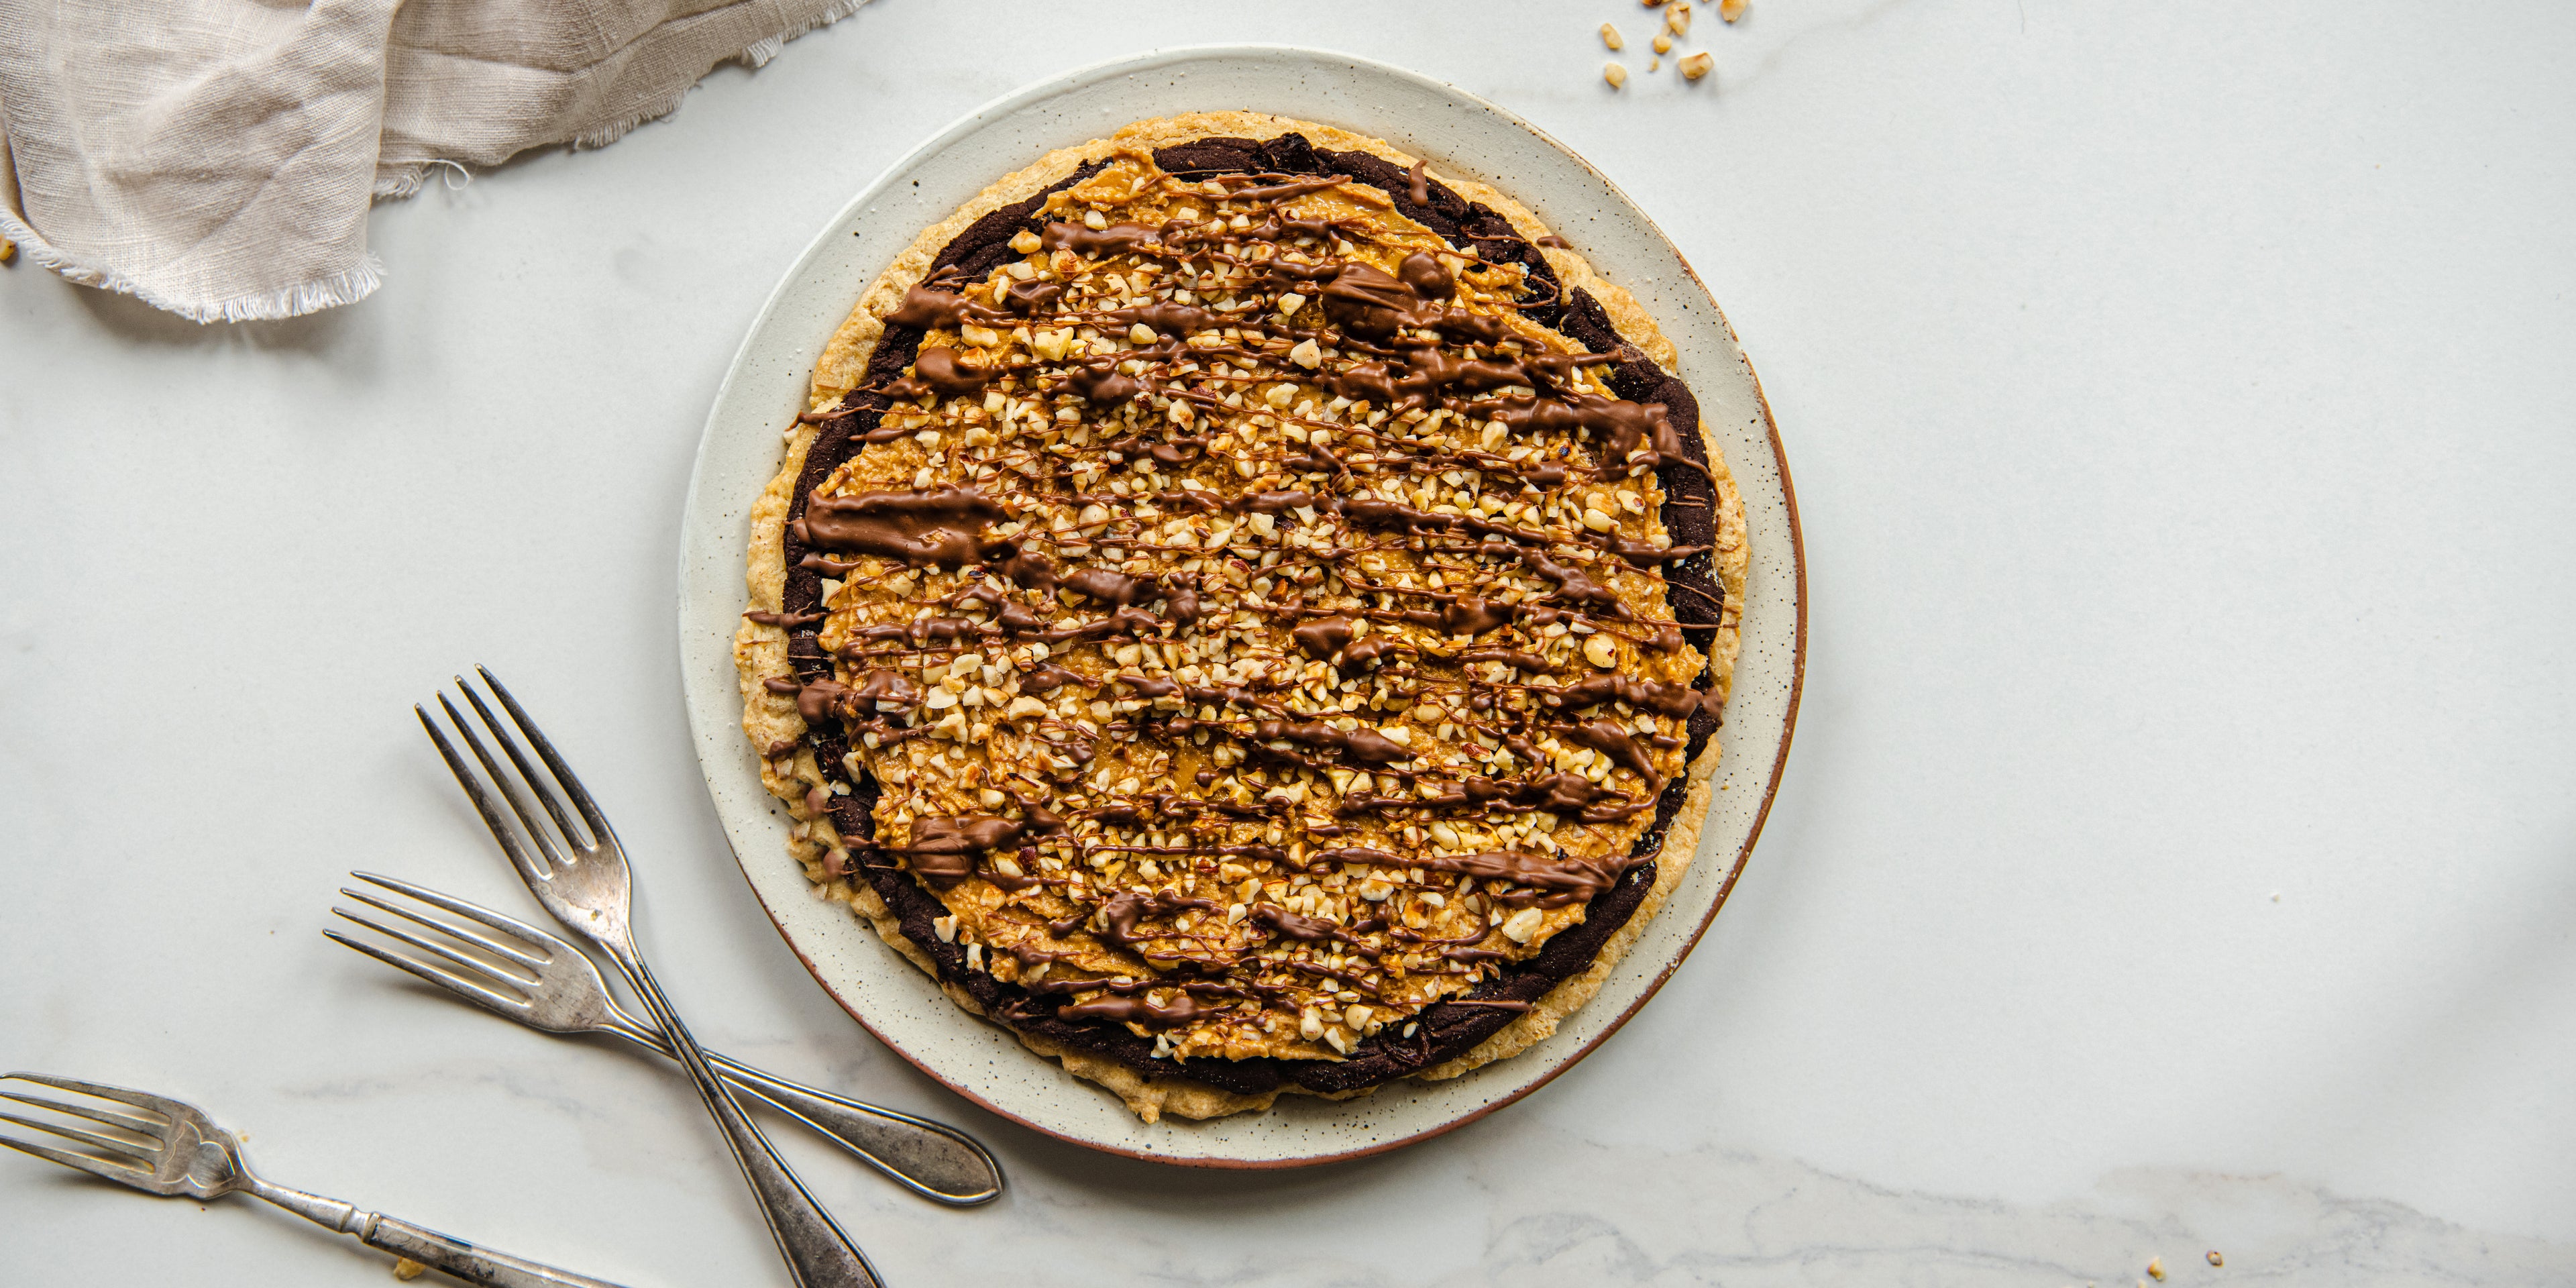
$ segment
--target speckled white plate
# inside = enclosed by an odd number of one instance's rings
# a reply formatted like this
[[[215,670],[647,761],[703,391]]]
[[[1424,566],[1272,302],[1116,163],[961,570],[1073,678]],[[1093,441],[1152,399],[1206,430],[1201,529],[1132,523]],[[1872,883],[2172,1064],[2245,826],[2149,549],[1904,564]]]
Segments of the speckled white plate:
[[[736,858],[777,927],[817,979],[861,1024],[916,1066],[989,1109],[1066,1141],[1133,1157],[1217,1167],[1287,1167],[1376,1153],[1450,1130],[1525,1096],[1598,1046],[1653,995],[1706,929],[1749,856],[1786,760],[1804,656],[1803,564],[1793,496],[1777,436],[1754,375],[1715,302],[1657,226],[1606,178],[1546,135],[1497,106],[1412,72],[1346,55],[1288,47],[1242,46],[1170,50],[1103,64],[1028,88],[978,110],[920,146],[855,197],[791,266],[754,323],[714,400],[694,470],[682,534],[679,612],[684,687],[699,758]],[[1480,177],[1525,203],[1609,279],[1633,291],[1679,350],[1681,370],[1743,493],[1751,539],[1742,654],[1721,732],[1716,795],[1688,875],[1594,999],[1533,1050],[1444,1083],[1401,1082],[1348,1102],[1285,1094],[1270,1113],[1142,1125],[1112,1096],[1029,1052],[1005,1031],[966,1014],[844,907],[817,901],[784,847],[789,817],[764,790],[743,732],[731,646],[744,602],[748,508],[779,467],[782,430],[804,406],[813,361],[864,289],[917,235],[997,179],[1051,150],[1101,136],[1129,121],[1193,110],[1252,110],[1340,125],[1427,158],[1434,172]]]

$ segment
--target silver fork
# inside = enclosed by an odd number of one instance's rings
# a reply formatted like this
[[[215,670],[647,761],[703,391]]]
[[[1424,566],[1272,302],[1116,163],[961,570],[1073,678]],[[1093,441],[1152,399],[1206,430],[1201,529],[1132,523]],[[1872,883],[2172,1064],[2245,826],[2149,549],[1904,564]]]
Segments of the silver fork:
[[[509,760],[526,792],[517,787],[443,693],[437,700],[509,807],[507,815],[424,709],[414,708],[446,762],[532,893],[552,916],[609,955],[663,1031],[721,1129],[800,1288],[881,1288],[881,1282],[861,1252],[807,1191],[720,1082],[701,1048],[674,1012],[634,943],[631,924],[632,878],[621,845],[594,800],[523,709],[486,668],[476,668],[545,767],[541,773],[471,685],[458,676],[457,685]],[[552,830],[527,801],[533,794]],[[565,807],[567,797],[581,825]]]
[[[479,924],[490,931],[345,887],[342,895],[429,932],[428,936],[337,907],[337,915],[429,955],[428,959],[324,930],[327,937],[513,1020],[552,1034],[609,1033],[676,1060],[666,1037],[621,1009],[591,958],[563,938],[512,917],[409,882],[367,873],[352,873],[354,879]],[[821,1132],[901,1184],[934,1201],[963,1206],[987,1202],[1001,1192],[999,1166],[976,1141],[942,1124],[865,1104],[768,1075],[710,1051],[706,1058],[726,1082]]]
[[[354,1235],[369,1245],[490,1288],[617,1288],[612,1284],[482,1248],[441,1233],[336,1200],[268,1182],[250,1171],[238,1141],[193,1105],[149,1093],[27,1072],[12,1072],[0,1079],[34,1083],[110,1103],[114,1109],[0,1090],[0,1098],[110,1129],[102,1132],[73,1122],[51,1122],[0,1112],[1,1119],[79,1143],[84,1150],[74,1151],[0,1135],[0,1144],[159,1196],[187,1196],[204,1202],[243,1191],[335,1231]]]

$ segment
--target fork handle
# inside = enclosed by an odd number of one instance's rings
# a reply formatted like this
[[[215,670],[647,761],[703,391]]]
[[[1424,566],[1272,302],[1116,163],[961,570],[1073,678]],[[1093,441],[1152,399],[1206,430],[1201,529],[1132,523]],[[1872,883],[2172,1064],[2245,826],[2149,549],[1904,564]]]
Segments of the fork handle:
[[[242,1188],[256,1197],[334,1231],[354,1235],[367,1244],[438,1269],[460,1280],[493,1288],[620,1288],[614,1284],[490,1250],[433,1230],[362,1209],[344,1201],[270,1182],[247,1171],[241,1168]]]
[[[777,1078],[710,1051],[707,1057],[726,1082],[815,1129],[923,1197],[958,1207],[989,1202],[1000,1193],[1002,1182],[998,1164],[979,1143],[952,1128]]]
[[[817,1131],[915,1193],[943,1204],[972,1207],[999,1196],[1003,1182],[998,1162],[974,1138],[941,1123],[868,1104],[771,1075],[710,1049],[703,1054],[721,1079]],[[678,1058],[661,1032],[628,1022],[622,1016],[606,1030],[669,1060]]]
[[[594,935],[652,1014],[722,1130],[746,1180],[752,1188],[779,1249],[799,1288],[882,1288],[882,1282],[853,1242],[818,1204],[735,1101],[665,997],[632,943],[607,935]]]
[[[419,1262],[465,1281],[494,1288],[619,1288],[608,1282],[560,1270],[481,1247],[425,1227],[378,1214],[360,1213],[361,1226],[354,1232],[368,1245]]]

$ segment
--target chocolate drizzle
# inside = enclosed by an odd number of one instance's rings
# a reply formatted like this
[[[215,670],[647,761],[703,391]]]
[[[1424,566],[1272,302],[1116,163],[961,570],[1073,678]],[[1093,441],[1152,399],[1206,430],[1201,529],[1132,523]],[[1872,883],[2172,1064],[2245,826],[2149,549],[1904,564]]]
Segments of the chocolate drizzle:
[[[798,542],[825,550],[878,555],[914,564],[958,565],[978,557],[981,527],[1004,516],[1000,507],[972,488],[950,487],[921,492],[871,491],[852,496],[811,497],[790,530]]]
[[[917,356],[914,375],[892,382],[886,392],[897,398],[953,397],[979,392],[994,379],[996,373],[983,367],[963,362],[954,350],[942,347],[924,350]]]
[[[1519,852],[1488,852],[1451,856],[1435,856],[1421,861],[1420,866],[1430,869],[1572,893],[1580,899],[1589,899],[1607,889],[1617,879],[1625,864],[1601,863],[1574,857],[1556,858]]]
[[[1095,230],[1068,223],[1053,222],[1046,225],[1041,238],[1044,249],[1051,251],[1067,251],[1084,256],[1112,255],[1127,252],[1142,244],[1159,242],[1162,238],[1158,231],[1139,224],[1123,223]]]
[[[1011,324],[1012,318],[970,301],[958,293],[937,289],[926,282],[908,288],[904,302],[884,319],[890,324],[925,330],[941,327],[953,328],[962,322],[972,322],[987,326]]]
[[[950,885],[972,874],[976,856],[1016,840],[1025,826],[1020,822],[987,815],[970,815],[956,818],[928,817],[914,821],[911,844],[902,851],[910,860],[913,873],[936,885]]]
[[[1126,402],[1144,393],[1144,386],[1132,377],[1120,372],[1110,363],[1076,365],[1067,375],[1068,387],[1088,401],[1103,406],[1112,406]]]

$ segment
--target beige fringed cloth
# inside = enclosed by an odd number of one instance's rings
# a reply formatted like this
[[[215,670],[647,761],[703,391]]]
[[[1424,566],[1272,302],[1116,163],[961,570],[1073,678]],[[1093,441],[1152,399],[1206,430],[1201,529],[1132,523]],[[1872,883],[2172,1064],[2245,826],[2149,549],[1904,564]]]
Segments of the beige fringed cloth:
[[[786,41],[853,12],[864,0],[174,0],[0,0],[0,235],[18,241],[22,255],[78,283],[120,291],[200,322],[289,317],[364,298],[380,283],[382,268],[365,244],[371,201],[411,194],[435,165],[491,166],[534,146],[602,144],[673,109],[697,81],[728,58],[763,64]]]

